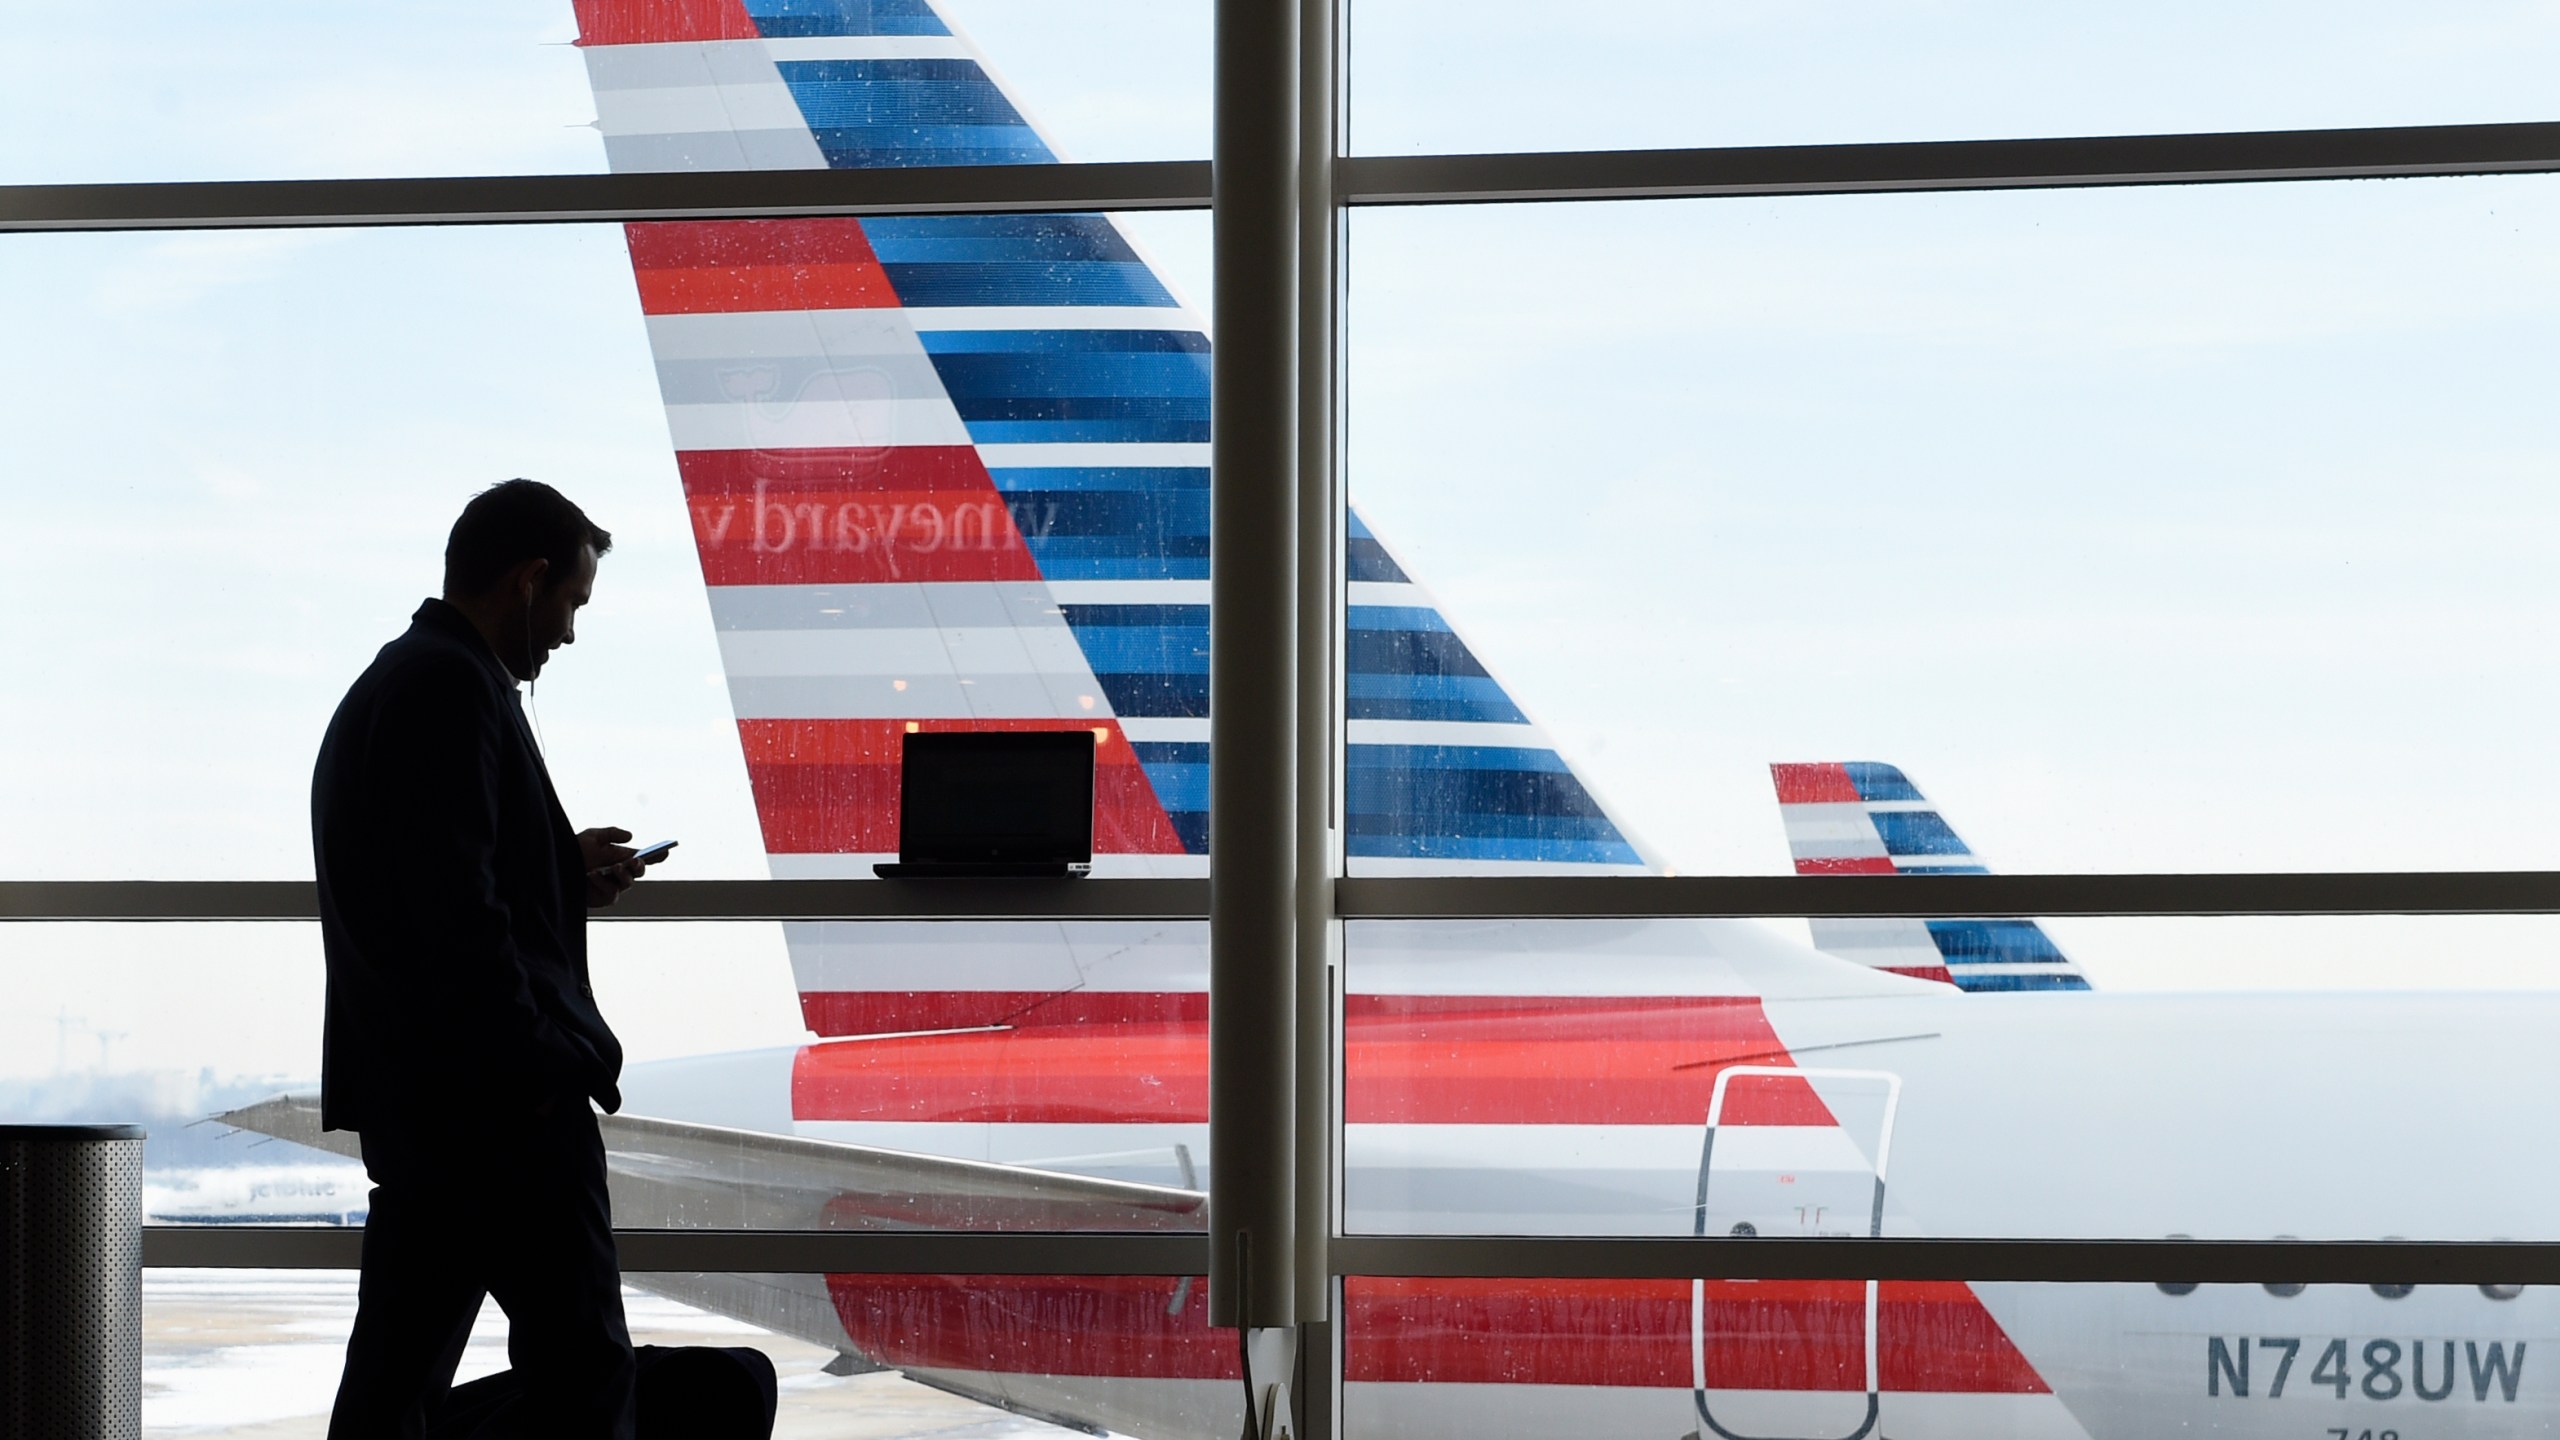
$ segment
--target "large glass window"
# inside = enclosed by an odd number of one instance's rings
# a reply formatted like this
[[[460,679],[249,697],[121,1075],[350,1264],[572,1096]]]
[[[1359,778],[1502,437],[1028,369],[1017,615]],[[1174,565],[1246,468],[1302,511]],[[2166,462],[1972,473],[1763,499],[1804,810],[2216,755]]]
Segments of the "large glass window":
[[[26,821],[0,841],[0,869],[21,880],[172,874],[136,837],[167,836],[190,878],[307,877],[309,766],[345,686],[439,584],[444,533],[469,494],[509,474],[555,483],[616,536],[592,606],[528,703],[572,818],[681,840],[673,877],[860,874],[894,848],[895,747],[909,725],[1059,723],[1103,730],[1106,868],[1196,865],[1205,840],[1206,336],[1182,295],[1204,292],[1205,216],[1158,217],[1142,252],[1110,216],[770,223],[735,225],[16,237],[0,302],[19,494],[0,547],[0,602],[19,617],[16,661],[36,682],[0,692],[0,712],[29,762],[0,767],[0,798]],[[1058,283],[1084,284],[1097,306],[1001,320],[1007,302],[1054,305]]]
[[[2517,779],[2554,704],[2540,535],[2552,527],[2553,181],[2516,177],[1361,210],[1347,219],[1341,845],[1351,877],[2513,870],[2560,860]],[[864,878],[895,850],[904,737],[940,729],[1092,729],[1101,881],[1207,874],[1210,217],[1153,213],[715,219],[682,180],[636,225],[10,237],[0,309],[13,507],[0,558],[15,685],[0,690],[0,881],[307,878],[309,764],[336,697],[427,592],[462,497],[511,473],[559,483],[617,536],[595,604],[529,708],[573,816],[683,842],[666,880]],[[1336,1434],[1634,1433],[1852,1437],[2255,1429],[2268,1415],[2349,1440],[2514,1429],[2546,1286],[2485,1285],[2237,1283],[1778,1282],[1744,1238],[1859,1238],[1861,1261],[1930,1254],[1907,1239],[2540,1239],[2551,929],[2544,917],[1615,919],[1349,920],[1337,974],[1340,1243],[1339,1353],[1311,1358],[1307,1398],[1343,1382]],[[1205,156],[1213,7],[1204,0],[759,0],[205,17],[152,0],[109,45],[86,14],[36,22],[0,116],[0,183],[1013,165]],[[1203,921],[949,919],[597,924],[593,981],[631,1059],[607,1139],[626,1228],[943,1231],[960,1271],[1200,1249],[1212,1174]],[[2284,5],[2039,15],[2004,6],[1567,11],[1359,0],[1344,13],[1346,152],[1370,156],[2540,121],[2560,28],[2528,4],[2450,16]],[[148,1123],[145,1204],[164,1253],[248,1257],[301,1244],[254,1227],[360,1223],[363,1175],[315,1118],[322,960],[303,922],[11,923],[0,974],[0,1117]],[[762,1344],[783,1367],[792,1424],[916,1434],[1234,1434],[1246,1397],[1200,1276],[746,1274],[634,1273],[640,1339]],[[155,1271],[148,1296],[155,1431],[249,1434],[311,1427],[352,1309],[351,1276]],[[1641,1252],[1604,1237],[1697,1238],[1701,1280],[1395,1278]],[[677,891],[688,914],[788,897],[823,886]],[[1463,886],[1345,888],[1372,915]],[[777,1240],[650,1236],[662,1256]],[[1653,889],[1556,888],[1560,913]]]
[[[2535,387],[2560,356],[2560,284],[2547,255],[2559,191],[2544,177],[1357,211],[1350,226],[1349,848],[1353,873],[1643,861],[1685,874],[1989,868],[2021,872],[2504,869],[2560,862],[2551,832],[2503,786],[2477,780],[2540,752],[2555,672],[2539,659],[2557,617],[2541,554],[2560,435]]]

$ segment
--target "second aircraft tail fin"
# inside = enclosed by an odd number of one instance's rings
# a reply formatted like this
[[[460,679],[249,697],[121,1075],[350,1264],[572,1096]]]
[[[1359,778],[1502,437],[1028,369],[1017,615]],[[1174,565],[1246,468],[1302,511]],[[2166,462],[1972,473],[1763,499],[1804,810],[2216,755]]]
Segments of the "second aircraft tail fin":
[[[1796,871],[1800,874],[1985,874],[1988,869],[1929,801],[1896,766],[1874,762],[1776,763],[1771,767]],[[1812,919],[1813,944],[1828,953],[1876,968],[1951,983],[1966,991],[2077,990],[2090,988],[2083,974],[2035,921],[2018,919],[1892,919]]]

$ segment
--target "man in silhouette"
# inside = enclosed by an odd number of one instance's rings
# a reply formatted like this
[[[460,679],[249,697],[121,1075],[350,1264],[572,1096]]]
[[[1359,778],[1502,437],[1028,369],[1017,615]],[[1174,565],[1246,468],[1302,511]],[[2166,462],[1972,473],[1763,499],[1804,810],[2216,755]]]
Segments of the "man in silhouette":
[[[435,1421],[485,1295],[506,1311],[516,1398],[474,1433],[627,1440],[634,1435],[635,1358],[623,1315],[595,1104],[617,1110],[621,1047],[596,1006],[587,971],[585,909],[610,904],[642,872],[621,829],[570,830],[517,691],[573,633],[612,538],[553,488],[520,478],[493,487],[468,502],[447,542],[442,599],[428,599],[353,685],[330,722],[315,768],[313,830],[327,982],[322,1091],[324,1128],[357,1130],[372,1187],[358,1308],[329,1434],[335,1440],[424,1436]]]

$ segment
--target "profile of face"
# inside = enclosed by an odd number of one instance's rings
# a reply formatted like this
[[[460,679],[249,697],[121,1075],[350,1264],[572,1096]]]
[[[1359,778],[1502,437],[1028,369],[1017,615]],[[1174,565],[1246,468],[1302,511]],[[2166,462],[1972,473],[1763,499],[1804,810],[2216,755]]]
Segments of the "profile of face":
[[[574,626],[577,612],[591,600],[600,557],[592,546],[581,546],[572,571],[554,576],[548,561],[535,560],[518,569],[513,578],[526,605],[524,633],[521,653],[502,656],[510,672],[523,681],[535,679],[555,649],[575,642]]]

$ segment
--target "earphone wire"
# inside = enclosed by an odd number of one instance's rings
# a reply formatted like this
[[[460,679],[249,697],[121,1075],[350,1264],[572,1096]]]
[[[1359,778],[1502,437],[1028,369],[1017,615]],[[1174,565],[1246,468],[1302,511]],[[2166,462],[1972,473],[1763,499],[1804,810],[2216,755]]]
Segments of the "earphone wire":
[[[526,711],[529,716],[538,754],[547,767],[547,741],[543,735],[538,708],[535,698],[538,685],[538,667],[533,660],[531,600],[528,600],[525,612],[525,651],[528,669],[535,672],[525,683]]]

